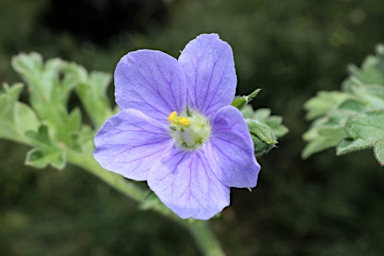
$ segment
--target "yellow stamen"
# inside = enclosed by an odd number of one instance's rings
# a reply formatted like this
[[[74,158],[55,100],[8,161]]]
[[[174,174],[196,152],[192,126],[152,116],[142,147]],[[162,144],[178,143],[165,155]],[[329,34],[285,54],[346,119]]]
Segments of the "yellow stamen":
[[[174,112],[171,112],[168,118],[168,119],[172,126],[176,126],[179,131],[181,128],[182,127],[188,127],[190,124],[190,120],[188,118],[180,116],[178,116],[176,111],[172,111]]]
[[[183,126],[187,126],[190,125],[190,120],[186,118],[182,117],[181,117],[179,122],[181,122],[179,123]]]
[[[177,113],[178,112],[175,111],[171,112],[168,118],[169,122],[172,123],[174,122],[176,117],[177,117]]]

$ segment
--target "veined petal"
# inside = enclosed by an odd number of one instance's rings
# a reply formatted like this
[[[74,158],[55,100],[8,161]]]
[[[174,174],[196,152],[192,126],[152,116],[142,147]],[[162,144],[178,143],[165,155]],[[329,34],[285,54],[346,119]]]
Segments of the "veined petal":
[[[217,178],[224,184],[230,187],[236,187],[240,188],[249,187],[255,187],[257,182],[257,177],[260,170],[260,166],[257,162],[254,155],[254,147],[248,128],[242,115],[239,110],[231,106],[227,106],[219,110],[213,118],[211,122],[212,126],[212,130],[210,139],[203,147],[203,149],[210,165]]]
[[[169,155],[165,156],[154,164],[148,176],[148,184],[150,187],[163,203],[182,218],[187,218],[191,217],[198,219],[206,220],[218,213],[225,207],[229,205],[229,196],[230,192],[228,187],[222,184],[214,175],[202,151],[184,151],[174,148]]]
[[[235,95],[237,80],[232,50],[228,43],[221,40],[217,34],[203,34],[188,43],[182,52],[178,60],[184,70],[188,87],[188,95],[187,102],[188,106],[197,110],[206,116],[209,117],[219,109],[224,106],[230,105]]]
[[[117,115],[110,117],[97,133],[94,140],[96,147],[94,153],[94,157],[103,168],[120,174],[127,178],[135,180],[146,180],[148,175],[148,170],[152,167],[153,163],[159,159],[165,151],[170,150],[173,143],[165,127],[157,121],[149,117],[137,110],[131,109],[127,110],[121,110]]]
[[[141,111],[151,117],[156,119],[165,124],[168,123],[167,118],[172,111],[180,112],[186,107],[186,87],[184,73],[176,59],[160,51],[148,50],[139,50],[134,52],[130,52],[121,59],[117,65],[114,76],[115,86],[115,96],[118,106],[122,109],[136,109]]]

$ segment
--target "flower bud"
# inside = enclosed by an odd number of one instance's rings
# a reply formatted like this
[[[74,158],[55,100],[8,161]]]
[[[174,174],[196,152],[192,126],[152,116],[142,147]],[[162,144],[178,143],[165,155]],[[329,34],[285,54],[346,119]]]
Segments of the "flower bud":
[[[255,155],[261,155],[269,152],[277,143],[276,137],[271,127],[258,121],[254,119],[246,119],[246,122],[248,126],[254,145],[254,149]]]

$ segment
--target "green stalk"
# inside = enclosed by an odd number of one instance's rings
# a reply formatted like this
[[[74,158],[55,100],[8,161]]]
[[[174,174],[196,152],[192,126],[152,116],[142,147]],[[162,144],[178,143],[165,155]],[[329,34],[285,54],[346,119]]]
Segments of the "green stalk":
[[[135,201],[140,202],[144,200],[148,193],[131,182],[125,179],[121,176],[105,170],[97,163],[91,155],[85,155],[69,152],[67,156],[68,162],[73,164],[86,170],[98,177],[109,185]],[[225,255],[216,237],[209,227],[208,223],[204,221],[198,221],[198,220],[191,222],[181,219],[176,215],[163,207],[153,207],[152,209],[163,215],[168,217],[188,230],[193,237],[202,255],[211,256],[221,256]]]
[[[221,256],[225,255],[217,239],[206,221],[195,221],[191,223],[185,223],[185,220],[184,223],[184,227],[186,227],[191,234],[195,240],[195,241],[199,248],[202,255],[211,256]]]
[[[132,182],[124,178],[120,175],[107,171],[99,165],[90,153],[83,154],[67,150],[67,162],[86,170],[99,178],[118,191],[130,198],[138,202],[142,202],[147,196],[149,192],[140,188]],[[180,218],[168,209],[160,206],[153,206],[151,209],[169,218],[183,227],[188,230],[194,239],[198,248],[202,255],[209,256],[224,256],[225,254],[222,249],[219,242],[210,228],[208,222],[196,220],[192,221],[184,220]],[[8,139],[31,146],[33,146],[27,141],[23,138],[23,139],[8,138]]]
[[[140,188],[132,182],[124,178],[120,175],[107,171],[100,166],[93,157],[91,153],[79,153],[67,150],[67,162],[86,170],[99,178],[118,191],[130,198],[138,202],[142,202],[147,196],[148,192]],[[169,218],[183,227],[188,230],[194,239],[202,255],[209,256],[223,256],[225,255],[216,237],[209,227],[208,222],[204,221],[195,220],[191,222],[180,218],[168,209],[160,206],[153,206],[151,209]],[[23,137],[20,138],[6,138],[13,141],[31,146],[34,146]]]

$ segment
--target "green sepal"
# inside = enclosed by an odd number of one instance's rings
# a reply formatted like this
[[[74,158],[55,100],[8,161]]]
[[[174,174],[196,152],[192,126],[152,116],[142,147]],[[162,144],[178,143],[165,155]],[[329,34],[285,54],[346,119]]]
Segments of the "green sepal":
[[[260,155],[268,153],[277,143],[276,137],[274,133],[272,128],[271,128],[267,125],[260,122],[258,120],[246,119],[246,122],[248,126],[254,146],[254,149],[255,155]]]
[[[232,101],[231,105],[239,109],[240,110],[242,110],[244,106],[245,106],[251,102],[258,94],[261,90],[262,89],[257,89],[247,96],[238,96]]]
[[[282,124],[282,117],[278,116],[271,115],[271,109],[262,108],[255,111],[253,109],[250,105],[247,105],[242,108],[241,112],[247,123],[253,143],[254,143],[255,155],[261,155],[266,153],[270,151],[277,143],[277,138],[284,136],[288,132],[288,128]]]

